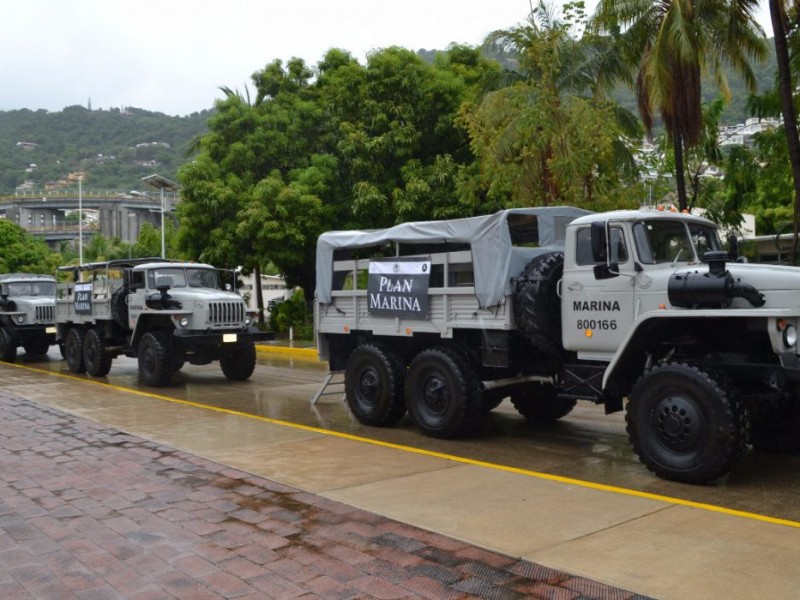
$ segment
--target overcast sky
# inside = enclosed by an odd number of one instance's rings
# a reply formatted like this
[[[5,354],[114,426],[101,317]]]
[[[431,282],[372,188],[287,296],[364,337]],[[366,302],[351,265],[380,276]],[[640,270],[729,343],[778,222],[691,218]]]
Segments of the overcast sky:
[[[229,0],[212,2],[205,0],[18,0],[5,3],[3,14],[4,27],[0,40],[0,110],[23,109],[58,111],[69,105],[91,105],[93,109],[129,106],[180,116],[212,107],[223,86],[242,91],[246,85],[252,90],[251,75],[278,57],[285,61],[295,55],[314,66],[330,47],[348,49],[362,64],[370,50],[396,45],[411,49],[444,49],[452,42],[479,45],[489,32],[518,24],[529,15],[529,0]],[[766,8],[759,15],[763,27],[769,24]],[[586,6],[592,11],[597,0],[587,0]]]

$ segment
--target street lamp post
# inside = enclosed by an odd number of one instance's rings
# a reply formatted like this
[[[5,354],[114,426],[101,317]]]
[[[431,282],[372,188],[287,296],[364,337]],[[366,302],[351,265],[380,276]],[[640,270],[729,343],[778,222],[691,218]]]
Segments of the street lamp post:
[[[83,240],[82,242],[83,235],[83,231],[82,222],[83,218],[82,207],[82,175],[78,175],[78,180],[79,188],[78,192],[79,228],[79,265],[82,266],[83,262]]]
[[[165,246],[165,199],[164,192],[165,190],[173,192],[177,191],[179,187],[177,183],[159,175],[155,174],[142,178],[143,181],[160,190],[161,234],[161,257],[166,259]]]

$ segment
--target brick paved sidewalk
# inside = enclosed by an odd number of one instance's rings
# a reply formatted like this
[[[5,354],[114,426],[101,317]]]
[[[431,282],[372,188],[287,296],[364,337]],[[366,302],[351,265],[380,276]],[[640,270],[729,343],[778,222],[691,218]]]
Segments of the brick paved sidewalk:
[[[639,596],[527,562],[511,558],[334,502],[0,392],[0,598],[6,600],[28,598],[56,599],[267,598],[484,598],[627,599]]]

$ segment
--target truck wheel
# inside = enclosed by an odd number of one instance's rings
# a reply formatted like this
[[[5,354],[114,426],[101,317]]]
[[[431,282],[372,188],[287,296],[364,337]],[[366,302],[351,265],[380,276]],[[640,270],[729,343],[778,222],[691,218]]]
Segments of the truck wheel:
[[[791,402],[785,402],[772,410],[751,419],[751,443],[754,448],[762,451],[786,454],[800,454],[800,437],[798,433],[800,426],[800,406],[794,396]]]
[[[407,411],[403,396],[403,387],[404,363],[397,354],[382,346],[373,344],[364,344],[357,347],[348,358],[345,371],[345,392],[347,403],[351,411],[361,423],[372,426],[391,426],[397,423]]]
[[[47,355],[50,345],[47,339],[37,339],[26,342],[23,346],[27,355],[34,356],[42,356]]]
[[[513,301],[513,307],[517,328],[528,335],[527,337],[538,347],[551,353],[561,348],[561,312],[557,289],[558,282],[562,277],[564,256],[563,252],[553,252],[537,256],[531,260],[517,279]]]
[[[667,363],[652,368],[641,376],[631,392],[626,415],[627,430],[631,444],[642,462],[659,477],[687,483],[707,483],[722,476],[744,455],[748,433],[748,422],[746,410],[735,393],[728,377],[693,365],[678,363]]]
[[[86,369],[83,355],[84,333],[82,329],[78,327],[73,327],[68,330],[65,339],[65,357],[69,370],[74,373],[83,373]]]
[[[16,360],[17,352],[17,346],[12,334],[6,328],[0,328],[0,360],[7,362],[13,362]]]
[[[467,359],[455,350],[445,347],[423,350],[413,359],[406,374],[405,387],[406,404],[414,420],[425,435],[441,438],[453,438],[468,434],[476,429],[480,418],[484,413],[478,379],[475,370],[469,366]]]
[[[530,422],[539,424],[553,422],[567,415],[573,410],[577,403],[576,399],[562,399],[557,397],[555,388],[552,384],[536,383],[525,383],[513,387],[510,398],[513,405],[518,412]]]
[[[168,348],[168,341],[164,333],[157,331],[152,331],[143,335],[138,346],[138,366],[139,376],[146,385],[157,387],[162,387],[169,384],[172,376],[172,368]]]
[[[243,381],[248,379],[253,373],[256,363],[256,352],[254,343],[248,343],[238,346],[229,346],[223,345],[220,356],[220,365],[223,372],[227,379],[234,381]]]
[[[112,357],[106,350],[106,345],[101,333],[95,328],[91,328],[85,335],[83,352],[84,362],[87,373],[96,377],[103,377],[109,373],[112,363]]]

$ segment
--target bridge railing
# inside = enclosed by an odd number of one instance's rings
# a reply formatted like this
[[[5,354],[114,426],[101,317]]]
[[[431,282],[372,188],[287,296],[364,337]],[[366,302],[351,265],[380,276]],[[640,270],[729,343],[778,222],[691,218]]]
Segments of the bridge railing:
[[[79,199],[78,190],[31,190],[8,195],[0,195],[0,203],[13,203],[23,201],[50,199]],[[93,190],[83,190],[80,196],[84,198],[97,198],[127,200],[148,200],[155,203],[160,202],[161,196],[159,191],[145,191]],[[164,198],[174,203],[179,197],[179,193],[171,192],[164,192]]]

